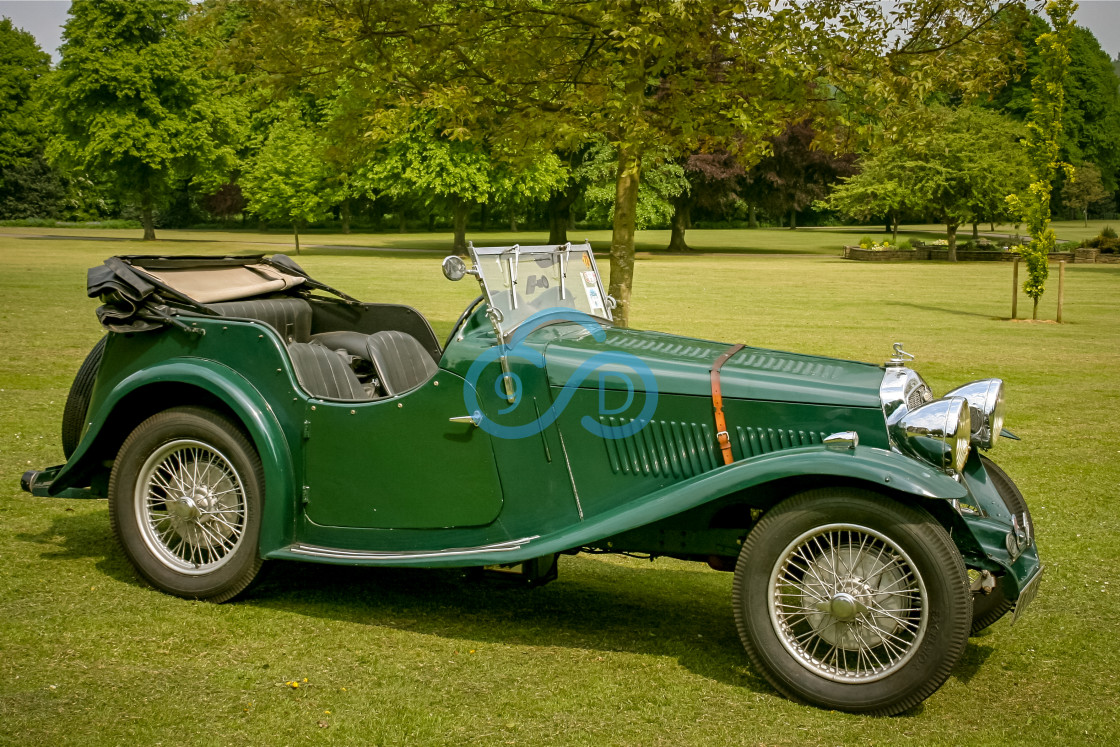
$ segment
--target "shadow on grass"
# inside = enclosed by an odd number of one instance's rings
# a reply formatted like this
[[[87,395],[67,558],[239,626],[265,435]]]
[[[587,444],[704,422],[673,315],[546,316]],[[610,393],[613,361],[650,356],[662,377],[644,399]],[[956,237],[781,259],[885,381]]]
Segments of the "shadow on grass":
[[[281,561],[267,563],[260,579],[236,604],[337,622],[394,629],[456,641],[535,647],[555,647],[671,658],[692,673],[724,684],[773,695],[778,693],[749,665],[736,630],[730,602],[731,575],[698,570],[634,567],[583,557],[562,557],[559,580],[534,590],[503,581],[473,577],[463,569],[364,568]],[[110,530],[107,506],[97,511],[68,513],[55,518],[44,532],[17,534],[21,540],[42,545],[44,559],[97,558],[96,567],[109,578],[122,583],[147,587],[125,558]],[[953,676],[967,684],[993,652],[992,647],[970,642]],[[911,718],[923,714],[922,703],[896,717]]]
[[[962,316],[976,317],[991,320],[1000,320],[1002,317],[994,317],[988,314],[973,312],[952,308],[924,305],[898,301],[886,301],[889,305],[906,307],[926,311],[930,311],[947,313]]]
[[[286,562],[272,563],[265,578],[242,603],[327,620],[401,629],[447,639],[535,647],[558,647],[670,657],[690,671],[710,679],[759,692],[774,693],[767,683],[750,669],[736,633],[730,602],[730,575],[724,579],[707,573],[670,569],[642,569],[562,557],[559,580],[534,590],[495,580],[470,578],[460,569],[438,570],[340,567]]]
[[[50,526],[42,532],[16,534],[18,539],[43,546],[42,559],[58,560],[90,558],[99,559],[95,566],[107,576],[118,582],[144,585],[120,550],[110,527],[107,505],[103,503],[99,509],[91,512],[78,512],[66,507],[64,514],[53,519]]]

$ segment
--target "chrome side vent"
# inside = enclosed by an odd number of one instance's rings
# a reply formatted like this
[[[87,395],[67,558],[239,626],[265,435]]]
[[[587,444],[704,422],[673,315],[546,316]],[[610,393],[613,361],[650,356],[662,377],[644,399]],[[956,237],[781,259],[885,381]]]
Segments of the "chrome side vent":
[[[827,434],[820,432],[766,428],[738,427],[735,430],[741,452],[747,458],[786,449],[822,444]]]
[[[717,459],[715,435],[711,424],[653,420],[632,436],[616,439],[603,439],[612,471],[617,474],[663,477],[683,479],[697,475],[722,465],[722,459]],[[631,423],[631,419],[599,417],[600,425],[616,428]]]

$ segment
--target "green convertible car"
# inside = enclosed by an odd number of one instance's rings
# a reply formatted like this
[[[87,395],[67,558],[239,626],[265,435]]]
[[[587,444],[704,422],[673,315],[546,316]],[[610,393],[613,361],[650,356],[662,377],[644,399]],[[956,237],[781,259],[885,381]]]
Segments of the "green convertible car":
[[[739,634],[752,665],[782,693],[822,707],[875,714],[898,713],[924,700],[947,679],[972,634],[1010,613],[1017,618],[1037,593],[1041,570],[1029,511],[1018,488],[986,454],[1003,436],[1004,386],[998,378],[972,382],[936,398],[898,343],[885,365],[852,362],[616,327],[589,244],[469,248],[470,263],[451,255],[442,264],[450,281],[472,275],[482,287],[442,345],[423,316],[408,306],[362,302],[316,281],[288,257],[114,257],[89,272],[89,295],[102,299],[98,319],[108,330],[79,370],[63,415],[64,465],[24,474],[22,487],[35,495],[108,498],[112,528],[139,574],[157,588],[182,597],[226,601],[246,590],[270,558],[368,566],[456,567],[503,570],[533,586],[556,578],[558,556],[583,552],[637,553],[697,561],[733,574],[732,601]]]

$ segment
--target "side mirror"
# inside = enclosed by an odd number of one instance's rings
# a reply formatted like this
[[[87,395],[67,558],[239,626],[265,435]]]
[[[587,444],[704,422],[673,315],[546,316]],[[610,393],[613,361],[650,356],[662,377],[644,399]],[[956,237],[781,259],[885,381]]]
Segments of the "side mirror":
[[[461,280],[468,272],[466,265],[462,258],[452,255],[445,258],[442,263],[442,269],[443,273],[448,280],[455,281]]]

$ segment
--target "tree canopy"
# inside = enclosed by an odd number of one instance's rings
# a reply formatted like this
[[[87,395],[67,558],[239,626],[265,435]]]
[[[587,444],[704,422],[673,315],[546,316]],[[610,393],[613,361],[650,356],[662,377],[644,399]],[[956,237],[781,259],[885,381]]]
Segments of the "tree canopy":
[[[73,3],[63,35],[62,60],[49,79],[52,118],[57,130],[48,151],[54,161],[106,184],[114,194],[139,206],[146,239],[154,238],[153,210],[166,196],[176,169],[185,170],[188,175],[218,165],[226,154],[215,124],[221,118],[217,100],[208,96],[207,83],[194,61],[195,40],[183,32],[183,22],[192,8],[188,0],[150,0],[140,3],[123,0],[78,0]]]

